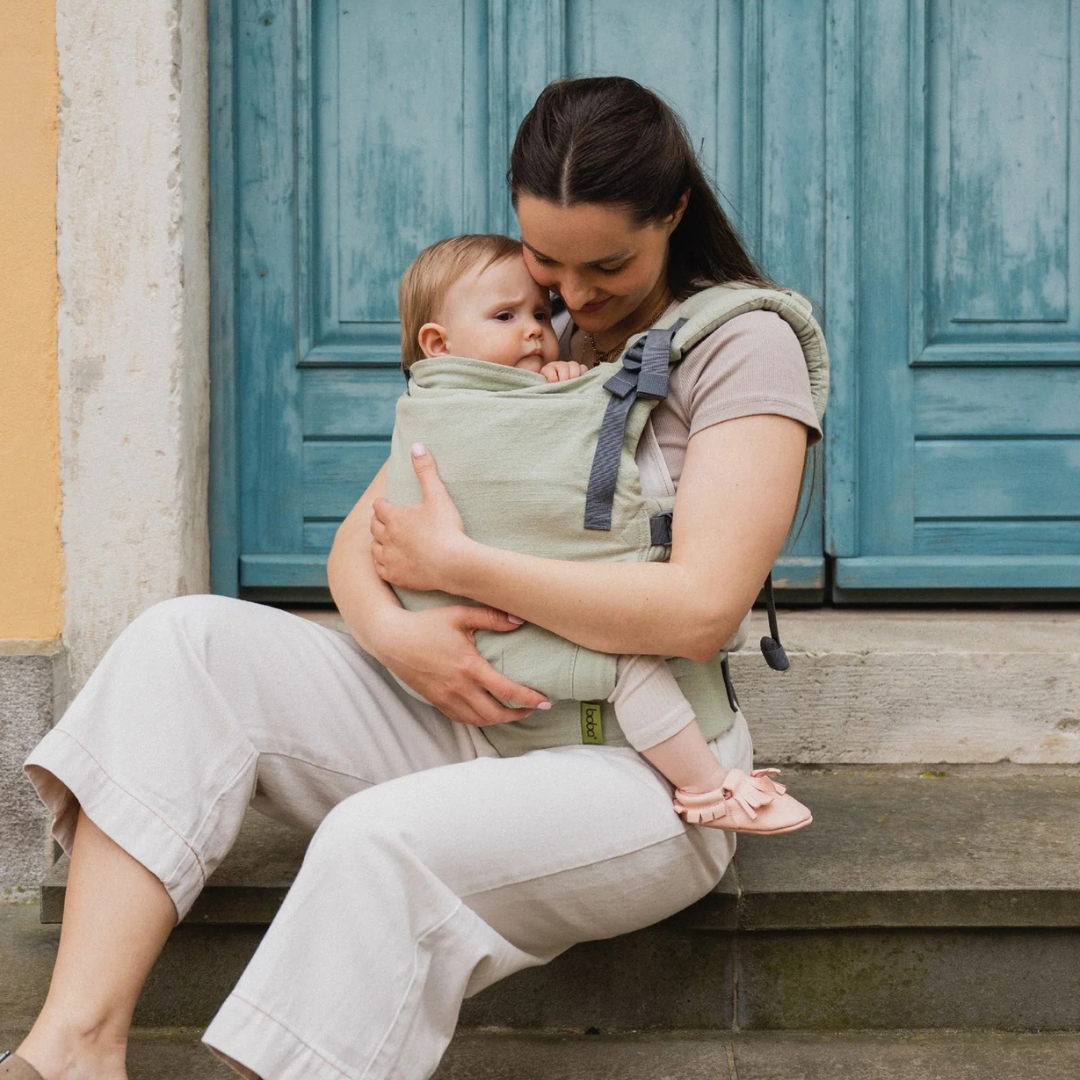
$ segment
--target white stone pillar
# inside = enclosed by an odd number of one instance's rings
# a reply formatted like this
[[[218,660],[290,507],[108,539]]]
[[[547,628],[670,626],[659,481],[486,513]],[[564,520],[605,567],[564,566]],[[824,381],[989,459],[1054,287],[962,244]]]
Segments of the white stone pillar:
[[[65,640],[74,690],[80,688],[113,638],[141,611],[159,599],[209,589],[208,488],[208,93],[206,0],[57,0],[60,101],[58,180],[59,360],[63,505],[62,534],[67,571]]]

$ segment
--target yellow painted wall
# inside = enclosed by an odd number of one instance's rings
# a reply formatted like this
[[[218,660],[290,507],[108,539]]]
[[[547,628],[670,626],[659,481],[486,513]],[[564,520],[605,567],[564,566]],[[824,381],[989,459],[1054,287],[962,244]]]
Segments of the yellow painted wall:
[[[59,425],[57,371],[56,165],[58,84],[54,5],[42,0],[4,0],[0,36],[0,639],[49,640],[59,636],[63,623],[63,560],[60,539]]]

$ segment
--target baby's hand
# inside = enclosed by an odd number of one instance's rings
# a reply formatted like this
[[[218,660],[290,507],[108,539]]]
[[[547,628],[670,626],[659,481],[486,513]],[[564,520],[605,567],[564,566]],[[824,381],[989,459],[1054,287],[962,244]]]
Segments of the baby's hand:
[[[554,361],[541,367],[540,372],[550,384],[570,380],[584,375],[590,368],[575,361]]]

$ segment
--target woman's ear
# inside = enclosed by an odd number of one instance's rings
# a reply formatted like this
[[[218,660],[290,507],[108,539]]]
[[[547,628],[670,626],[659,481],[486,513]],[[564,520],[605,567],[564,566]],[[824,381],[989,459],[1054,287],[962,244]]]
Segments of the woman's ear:
[[[689,188],[683,193],[671,214],[665,220],[670,224],[672,233],[680,222],[682,217],[685,212],[688,205],[691,193]]]
[[[418,343],[425,357],[429,358],[442,355],[448,355],[450,351],[447,339],[447,331],[443,326],[433,323],[425,323],[418,332]]]

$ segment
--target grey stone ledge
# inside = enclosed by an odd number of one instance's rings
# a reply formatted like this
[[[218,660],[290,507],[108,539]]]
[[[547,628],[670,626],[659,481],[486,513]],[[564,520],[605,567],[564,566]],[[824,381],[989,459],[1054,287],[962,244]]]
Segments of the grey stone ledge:
[[[454,1037],[433,1080],[657,1080],[674,1076],[682,1080],[833,1080],[837,1077],[857,1077],[861,1080],[994,1080],[1071,1080],[1080,1073],[1080,1034],[1017,1034],[994,1032],[885,1031],[832,1033],[761,1032],[730,1034],[699,1032],[615,1035],[479,1033],[463,1032]],[[144,1029],[133,1030],[129,1053],[131,1074],[144,1080],[225,1080],[236,1075],[202,1044],[200,1028]],[[17,1046],[26,1028],[0,1028],[0,1044]]]
[[[816,816],[810,828],[778,837],[740,836],[734,865],[714,892],[670,920],[674,927],[704,931],[829,930],[864,928],[1080,928],[1080,768],[1002,765],[926,769],[921,767],[841,767],[787,770],[782,778]],[[294,878],[309,838],[252,812],[233,851],[211,879],[186,921],[190,923],[266,924],[272,918]],[[61,921],[67,866],[66,858],[52,867],[41,889],[42,921]]]
[[[756,643],[767,630],[764,612],[754,611],[746,646],[732,655],[731,666],[736,689],[750,725],[759,761],[771,764],[940,762],[947,763],[1080,763],[1080,609],[888,609],[816,608],[781,611],[780,634],[792,661],[790,670],[781,676],[766,667]],[[334,608],[294,608],[295,613],[342,632],[346,626]]]

